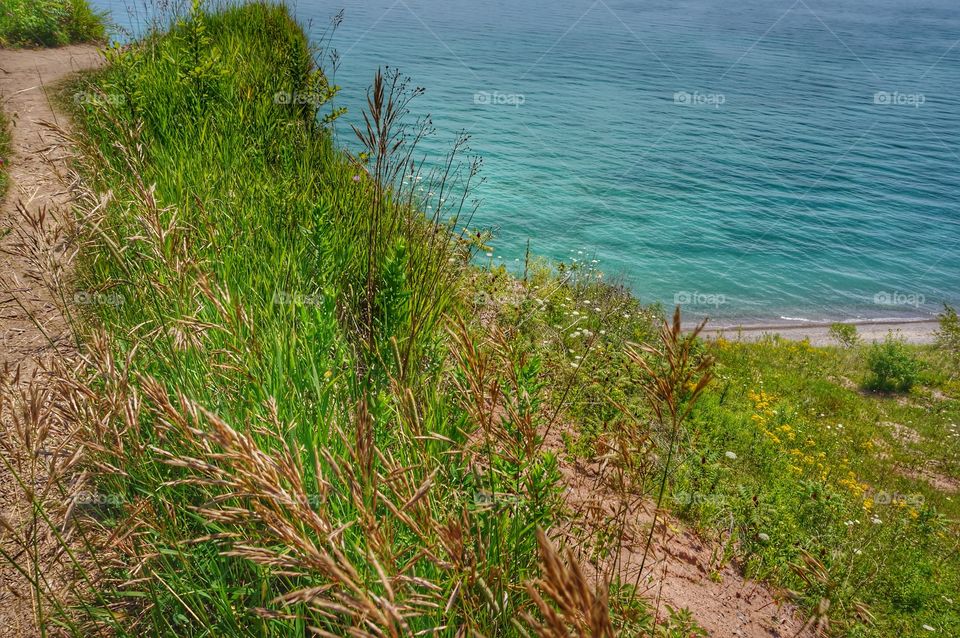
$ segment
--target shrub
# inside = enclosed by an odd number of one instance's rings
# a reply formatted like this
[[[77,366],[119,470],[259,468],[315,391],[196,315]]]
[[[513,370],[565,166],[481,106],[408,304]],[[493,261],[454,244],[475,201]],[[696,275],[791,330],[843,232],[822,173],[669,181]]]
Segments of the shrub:
[[[85,0],[5,0],[0,7],[0,46],[59,46],[83,42],[97,42],[106,40],[106,30],[103,15],[94,11]]]
[[[839,345],[845,348],[852,348],[858,344],[860,339],[856,326],[852,324],[840,322],[836,322],[831,325],[829,329],[829,334],[831,338],[838,342]]]
[[[889,335],[882,343],[874,344],[870,349],[867,356],[867,361],[869,372],[865,386],[871,390],[883,392],[907,392],[917,383],[921,367],[920,361],[908,351],[903,340]]]

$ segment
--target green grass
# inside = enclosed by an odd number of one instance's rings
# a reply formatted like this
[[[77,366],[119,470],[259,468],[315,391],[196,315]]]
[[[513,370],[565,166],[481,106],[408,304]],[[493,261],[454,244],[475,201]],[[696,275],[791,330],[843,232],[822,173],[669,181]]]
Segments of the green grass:
[[[100,368],[87,379],[97,395],[132,406],[134,416],[125,426],[110,417],[88,419],[87,426],[104,445],[87,459],[91,467],[123,469],[99,473],[94,488],[120,507],[101,514],[108,533],[135,523],[138,538],[92,570],[114,575],[118,565],[141,564],[150,578],[89,593],[84,617],[128,636],[294,636],[314,625],[338,635],[367,618],[384,629],[401,622],[412,632],[447,626],[447,636],[466,626],[488,635],[514,635],[521,610],[532,608],[522,584],[538,573],[537,527],[549,528],[559,507],[552,455],[535,450],[520,422],[530,418],[541,392],[537,362],[511,352],[486,353],[469,334],[452,335],[470,251],[448,224],[436,225],[418,211],[412,189],[382,192],[377,185],[396,160],[375,154],[362,166],[337,149],[315,115],[333,89],[314,68],[306,38],[282,7],[254,4],[207,17],[200,13],[130,50],[109,52],[110,66],[70,89],[93,97],[76,105],[88,180],[95,191],[113,193],[111,205],[99,210],[77,271],[78,330],[94,362],[124,361],[120,368]],[[465,388],[494,369],[518,373],[480,379],[502,384],[503,399],[517,418],[490,425],[479,438],[518,437],[508,451],[482,453],[472,437],[491,406],[470,404]],[[104,611],[106,606],[122,606],[124,623]],[[218,414],[217,418],[194,411],[194,402]],[[281,92],[311,100],[279,100]],[[111,413],[100,403],[92,414]]]
[[[469,162],[435,178],[408,174],[415,130],[392,120],[409,108],[403,78],[383,77],[362,159],[335,148],[326,123],[338,113],[303,32],[282,7],[257,3],[211,15],[199,12],[128,49],[108,51],[109,65],[67,89],[79,132],[80,167],[90,191],[79,203],[81,253],[67,296],[86,363],[65,387],[64,412],[81,424],[89,480],[71,545],[83,560],[71,607],[55,616],[72,635],[165,636],[302,636],[313,626],[337,636],[364,627],[386,633],[521,636],[545,617],[533,596],[551,552],[538,546],[537,530],[569,529],[557,453],[588,463],[602,456],[624,488],[611,499],[664,490],[673,511],[723,543],[723,560],[739,560],[751,575],[792,590],[806,611],[829,599],[832,628],[839,635],[882,637],[958,633],[957,501],[911,468],[923,462],[938,477],[960,475],[957,364],[939,348],[898,347],[894,362],[915,358],[909,392],[870,393],[869,351],[844,329],[845,347],[821,349],[772,339],[756,344],[694,343],[681,361],[624,347],[626,342],[656,342],[661,309],[642,305],[583,258],[551,266],[530,258],[521,277],[473,261],[486,236],[465,233],[469,209],[438,205],[423,192],[444,192],[452,204],[474,173]],[[651,614],[626,583],[614,583],[610,614],[624,635],[649,635]],[[617,520],[580,530],[581,549],[604,565],[616,545]],[[649,397],[651,377],[674,380],[671,398],[694,408],[680,426],[654,411],[665,404]],[[695,403],[688,371],[712,359],[714,379]],[[689,636],[697,628],[681,609],[659,636]],[[591,601],[563,618],[571,623],[601,608]]]
[[[7,47],[60,46],[88,42],[102,42],[106,40],[106,28],[103,16],[93,11],[86,0],[3,0],[0,4],[0,46]]]
[[[772,340],[757,344],[720,343],[710,349],[717,357],[718,384],[697,409],[698,438],[690,447],[692,458],[675,477],[674,494],[679,511],[706,529],[728,530],[729,555],[745,563],[749,574],[798,590],[811,608],[822,598],[830,599],[834,629],[840,636],[923,636],[926,624],[945,636],[960,632],[960,615],[954,602],[960,595],[960,563],[957,552],[959,498],[913,470],[924,467],[943,478],[960,476],[960,441],[956,424],[960,421],[960,400],[956,382],[938,349],[900,346],[901,354],[923,360],[926,371],[912,394],[878,395],[863,389],[873,381],[868,361],[873,346],[820,350],[803,344]],[[803,549],[825,567],[821,578],[799,567]],[[874,618],[873,627],[863,623],[856,603],[866,603]]]

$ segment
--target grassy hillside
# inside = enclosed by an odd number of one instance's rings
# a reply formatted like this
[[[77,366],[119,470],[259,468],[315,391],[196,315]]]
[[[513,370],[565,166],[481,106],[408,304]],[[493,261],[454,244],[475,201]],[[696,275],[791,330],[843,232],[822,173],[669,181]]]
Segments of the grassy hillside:
[[[314,68],[306,38],[281,7],[254,4],[209,17],[200,14],[126,52],[110,52],[110,67],[75,88],[94,98],[82,103],[83,150],[92,187],[113,197],[84,224],[92,230],[78,274],[79,328],[100,368],[88,380],[110,407],[90,408],[92,436],[101,443],[87,461],[96,468],[115,468],[96,477],[100,524],[112,532],[127,526],[136,535],[97,566],[110,576],[102,605],[122,607],[121,635],[303,635],[309,626],[342,636],[348,627],[403,636],[440,627],[469,627],[488,635],[515,634],[520,611],[532,606],[522,584],[537,573],[537,527],[549,528],[558,508],[551,456],[516,442],[509,450],[480,452],[477,417],[489,420],[491,405],[472,415],[467,390],[478,383],[503,383],[503,403],[516,408],[518,423],[486,423],[485,437],[516,437],[540,393],[535,364],[510,351],[481,354],[467,330],[456,328],[471,245],[459,237],[457,193],[472,169],[406,180],[449,195],[439,224],[419,212],[417,190],[403,184],[414,134],[396,122],[408,97],[401,78],[382,76],[373,95],[368,161],[352,160],[335,148],[320,122],[333,89]],[[130,564],[149,577],[125,583]],[[113,624],[111,616],[92,614],[86,620]],[[519,376],[489,377],[494,367]],[[499,495],[503,503],[488,505],[483,495]],[[455,342],[460,361],[449,356]]]
[[[357,158],[333,146],[329,133],[335,90],[317,68],[306,38],[283,7],[252,4],[213,15],[196,12],[166,33],[108,53],[110,65],[73,86],[81,169],[89,189],[78,205],[81,253],[67,296],[84,360],[64,381],[59,409],[81,428],[83,484],[71,473],[68,544],[79,575],[66,607],[53,613],[72,635],[168,636],[419,635],[650,635],[652,615],[625,583],[597,590],[551,548],[577,512],[565,511],[558,459],[602,460],[617,479],[614,499],[647,494],[699,526],[752,574],[791,589],[807,611],[823,610],[835,632],[859,637],[960,632],[956,505],[946,491],[907,470],[918,457],[935,462],[929,472],[957,476],[955,363],[938,350],[905,350],[926,363],[909,392],[883,396],[866,392],[866,346],[828,350],[777,341],[756,344],[704,343],[668,330],[658,337],[661,310],[644,306],[581,258],[549,267],[531,258],[522,276],[473,264],[487,237],[470,230],[469,186],[477,165],[460,153],[431,173],[410,160],[421,131],[404,117],[417,93],[392,73],[375,78]],[[603,573],[623,521],[578,529],[580,550]],[[658,635],[689,636],[696,628],[679,613]]]
[[[92,10],[86,0],[3,0],[0,4],[0,46],[7,47],[34,46],[59,46],[87,42],[102,42],[107,38],[103,17]]]

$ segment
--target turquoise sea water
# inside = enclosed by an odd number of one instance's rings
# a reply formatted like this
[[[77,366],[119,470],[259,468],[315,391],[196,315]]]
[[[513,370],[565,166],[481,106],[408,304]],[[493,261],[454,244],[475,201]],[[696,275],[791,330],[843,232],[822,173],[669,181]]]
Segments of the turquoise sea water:
[[[473,223],[497,229],[493,261],[516,265],[530,239],[532,251],[552,258],[594,260],[609,275],[622,277],[644,301],[681,302],[690,315],[709,314],[722,322],[925,317],[960,297],[960,3],[950,0],[300,0],[295,11],[318,38],[335,12],[345,8],[345,19],[332,40],[341,60],[335,79],[342,88],[340,104],[350,110],[338,133],[345,145],[353,142],[347,124],[358,120],[366,88],[378,65],[396,66],[427,90],[412,110],[431,115],[437,132],[426,148],[442,155],[462,128],[472,134],[472,150],[484,158],[481,207]],[[123,24],[132,23],[126,0],[94,0]]]

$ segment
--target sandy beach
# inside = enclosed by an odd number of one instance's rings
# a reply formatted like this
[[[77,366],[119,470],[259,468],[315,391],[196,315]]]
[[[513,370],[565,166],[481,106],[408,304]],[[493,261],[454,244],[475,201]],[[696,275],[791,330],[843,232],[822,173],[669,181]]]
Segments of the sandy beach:
[[[778,335],[785,339],[799,341],[808,339],[812,345],[819,346],[838,345],[828,332],[832,323],[816,323],[751,324],[717,327],[707,326],[703,333],[706,338],[711,339],[721,336],[729,340],[756,341],[768,335]],[[937,320],[894,321],[874,321],[852,322],[864,342],[882,341],[890,332],[910,344],[926,344],[935,342],[935,333],[939,326]]]

